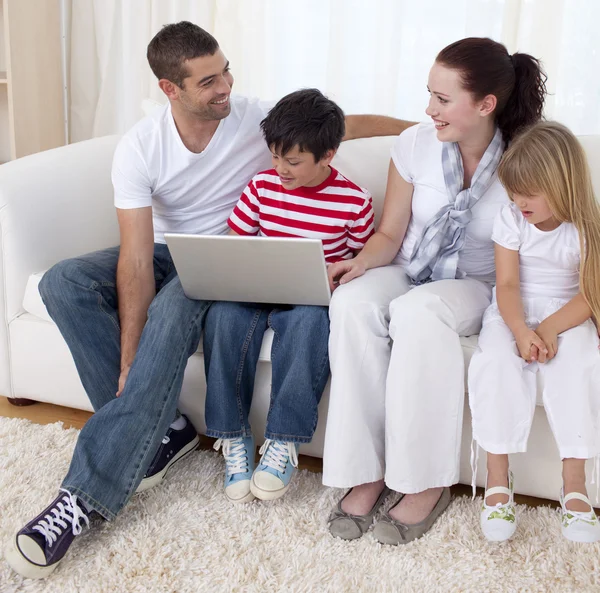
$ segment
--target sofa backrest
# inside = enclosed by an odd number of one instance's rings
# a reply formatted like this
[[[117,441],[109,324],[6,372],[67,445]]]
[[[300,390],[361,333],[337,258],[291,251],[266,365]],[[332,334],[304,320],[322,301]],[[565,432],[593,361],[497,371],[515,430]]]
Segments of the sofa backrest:
[[[394,135],[389,137],[371,138],[353,140],[342,143],[332,164],[344,175],[348,176],[350,180],[366,189],[372,194],[376,216],[376,220],[378,224],[381,214],[385,193],[391,150],[396,138]],[[596,197],[600,200],[600,135],[578,136],[584,148],[589,162]]]

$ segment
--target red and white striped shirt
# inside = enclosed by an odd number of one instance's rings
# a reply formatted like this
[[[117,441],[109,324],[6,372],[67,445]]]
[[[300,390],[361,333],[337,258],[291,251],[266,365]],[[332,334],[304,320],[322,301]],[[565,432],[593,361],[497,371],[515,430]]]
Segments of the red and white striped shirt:
[[[331,263],[353,257],[353,251],[362,249],[374,231],[374,212],[370,193],[351,182],[332,167],[330,176],[320,185],[313,187],[302,187],[292,190],[285,190],[275,170],[264,171],[256,175],[247,186],[228,220],[229,227],[239,234],[297,238],[316,238],[322,241],[326,262]]]

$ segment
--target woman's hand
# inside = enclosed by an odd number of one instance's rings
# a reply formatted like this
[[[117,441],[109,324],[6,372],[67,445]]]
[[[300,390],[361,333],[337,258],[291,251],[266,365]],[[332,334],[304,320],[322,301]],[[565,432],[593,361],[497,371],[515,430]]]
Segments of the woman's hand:
[[[548,348],[540,336],[534,331],[527,327],[515,337],[517,346],[520,356],[527,362],[538,361],[545,362],[548,352]]]
[[[329,265],[328,270],[328,278],[331,291],[333,292],[338,285],[346,283],[364,274],[366,270],[365,266],[361,263],[360,259],[355,257],[355,258],[340,261]]]

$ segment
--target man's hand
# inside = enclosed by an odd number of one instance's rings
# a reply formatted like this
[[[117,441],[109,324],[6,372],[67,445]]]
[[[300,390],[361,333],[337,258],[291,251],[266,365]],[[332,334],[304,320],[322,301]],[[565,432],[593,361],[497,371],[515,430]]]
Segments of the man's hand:
[[[346,283],[364,274],[366,270],[365,267],[358,258],[352,258],[352,259],[340,261],[329,265],[328,270],[328,278],[331,291],[333,292],[338,285]]]
[[[548,351],[546,345],[536,332],[528,328],[526,328],[515,337],[519,354],[526,362],[530,362],[538,360],[541,362],[545,361]],[[545,360],[541,360],[542,356]]]
[[[547,319],[542,321],[535,331],[536,334],[542,339],[546,346],[548,351],[546,355],[544,355],[540,352],[539,362],[545,362],[554,358],[557,352],[558,344],[558,334],[552,323]]]
[[[127,378],[131,367],[129,366],[125,366],[121,371],[118,384],[118,390],[116,394],[116,397],[120,397],[124,389]]]

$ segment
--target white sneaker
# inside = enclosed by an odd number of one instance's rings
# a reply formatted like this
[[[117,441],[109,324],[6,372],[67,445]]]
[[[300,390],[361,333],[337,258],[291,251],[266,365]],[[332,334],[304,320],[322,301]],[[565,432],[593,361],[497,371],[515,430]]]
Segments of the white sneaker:
[[[503,487],[494,487],[486,490],[484,496],[480,520],[481,528],[486,538],[490,541],[498,542],[508,540],[515,533],[517,525],[515,504],[514,501],[514,485],[512,472],[509,471],[508,478],[509,488]],[[499,503],[493,506],[487,505],[486,502],[487,498],[496,494],[506,494],[509,498],[508,502],[503,504]]]
[[[565,496],[561,489],[560,498],[562,521],[562,533],[565,538],[573,542],[592,543],[600,541],[600,523],[596,515],[589,499],[581,493],[577,492],[571,492]],[[590,511],[586,512],[579,512],[570,510],[566,508],[566,504],[573,499],[581,500],[590,506]]]

